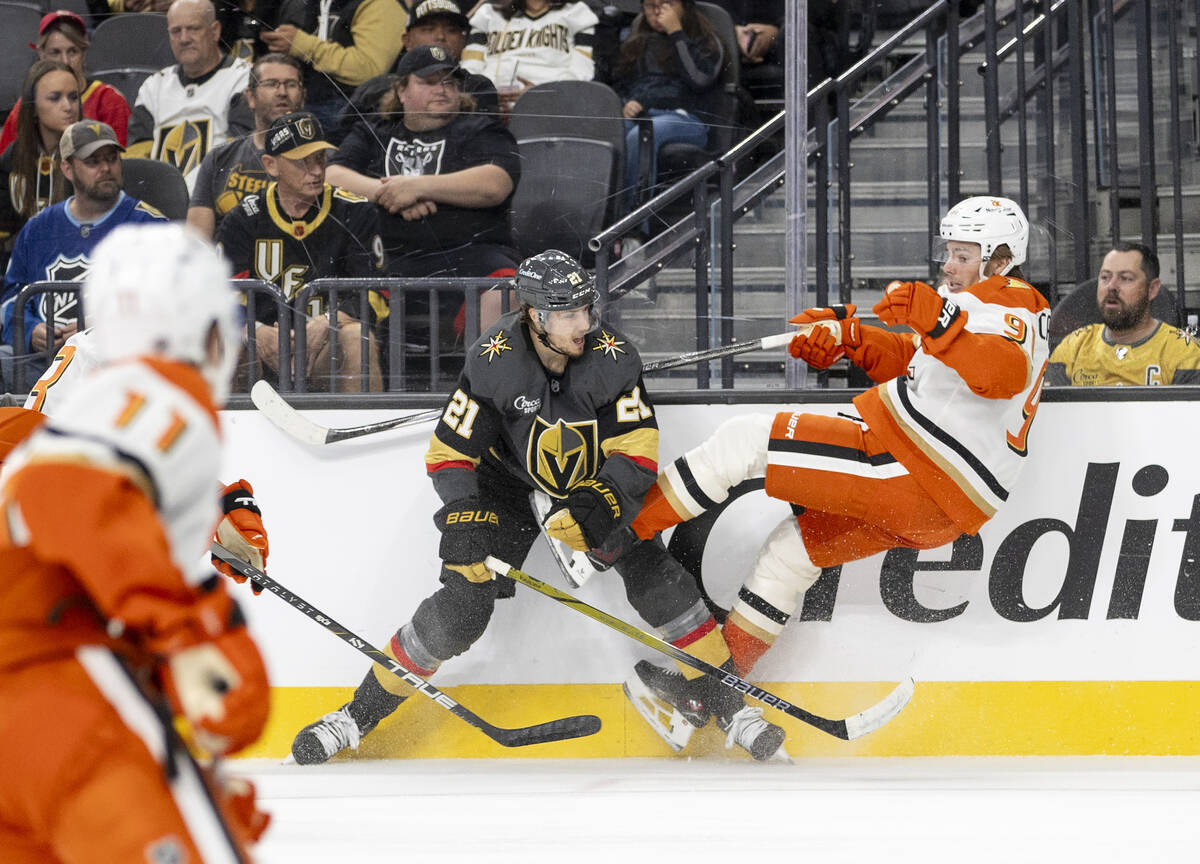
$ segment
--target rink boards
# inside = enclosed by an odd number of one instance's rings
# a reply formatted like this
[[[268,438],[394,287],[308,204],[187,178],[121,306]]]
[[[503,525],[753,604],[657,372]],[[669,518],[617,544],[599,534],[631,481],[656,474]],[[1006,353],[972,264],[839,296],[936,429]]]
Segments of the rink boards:
[[[849,716],[882,697],[896,681],[911,675],[919,682],[911,705],[885,729],[853,742],[842,742],[779,714],[793,756],[1200,754],[1200,674],[1200,476],[1195,439],[1195,401],[1046,402],[1040,407],[1021,484],[980,535],[937,550],[873,557],[824,574],[754,677],[779,695],[827,717]],[[225,476],[252,480],[271,536],[270,575],[357,634],[381,647],[436,585],[438,537],[431,518],[438,505],[422,462],[431,425],[315,448],[290,441],[253,410],[224,413],[229,449]],[[359,754],[376,758],[661,756],[670,753],[626,704],[619,685],[639,657],[666,658],[520,585],[516,598],[499,602],[490,628],[470,652],[445,664],[434,682],[495,725],[520,726],[577,713],[596,713],[604,723],[600,734],[579,740],[508,751],[421,696],[411,700],[362,744]],[[271,726],[249,756],[283,756],[299,727],[343,703],[368,667],[366,659],[274,596],[254,597],[241,585],[251,625],[267,658],[274,688]],[[785,505],[753,490],[733,503],[710,528],[687,539],[685,551],[700,556],[702,586],[717,605],[728,607],[762,538],[787,512]],[[659,405],[662,459],[675,458],[736,412],[779,410],[777,405]],[[577,592],[587,602],[644,627],[626,602],[618,576],[603,573]],[[310,417],[327,426],[360,425],[396,416],[397,411],[319,411]],[[524,569],[559,587],[567,588],[539,541]],[[722,739],[711,728],[694,737],[690,755],[722,751]],[[833,414],[849,405],[809,405],[807,410]]]

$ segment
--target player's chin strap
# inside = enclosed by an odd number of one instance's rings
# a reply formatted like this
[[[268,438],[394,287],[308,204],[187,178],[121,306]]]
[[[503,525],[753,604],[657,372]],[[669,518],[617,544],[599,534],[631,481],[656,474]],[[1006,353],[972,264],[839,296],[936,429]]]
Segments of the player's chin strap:
[[[557,348],[549,341],[548,335],[544,329],[536,329],[533,327],[534,321],[532,316],[540,311],[530,306],[530,314],[527,314],[527,318],[530,328],[538,340],[549,350],[564,357],[571,358],[572,355]]]

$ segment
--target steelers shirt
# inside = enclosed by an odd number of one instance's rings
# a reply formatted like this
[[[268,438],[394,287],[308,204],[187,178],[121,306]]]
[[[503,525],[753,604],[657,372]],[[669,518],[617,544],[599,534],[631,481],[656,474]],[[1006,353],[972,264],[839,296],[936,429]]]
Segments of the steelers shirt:
[[[381,277],[385,261],[376,208],[360,196],[326,184],[319,200],[300,218],[291,218],[279,204],[277,184],[272,181],[261,195],[248,195],[222,220],[217,233],[218,245],[231,263],[237,278],[259,278],[276,284],[289,301],[293,301],[310,280],[325,277]],[[277,311],[273,303],[257,302],[255,312],[256,320],[268,324],[276,323]],[[351,292],[342,295],[338,305],[355,318],[359,317],[358,294]],[[312,315],[323,314],[322,301],[316,296],[306,313]],[[373,298],[373,311],[381,312],[377,298]]]
[[[263,151],[256,146],[252,134],[223,144],[205,156],[199,167],[189,203],[193,207],[205,207],[213,210],[217,223],[247,195],[261,193],[271,180],[261,161]]]
[[[1152,335],[1134,344],[1115,343],[1109,340],[1104,323],[1092,324],[1069,333],[1051,355],[1045,381],[1051,385],[1099,386],[1200,384],[1200,343],[1194,333],[1160,322]]]

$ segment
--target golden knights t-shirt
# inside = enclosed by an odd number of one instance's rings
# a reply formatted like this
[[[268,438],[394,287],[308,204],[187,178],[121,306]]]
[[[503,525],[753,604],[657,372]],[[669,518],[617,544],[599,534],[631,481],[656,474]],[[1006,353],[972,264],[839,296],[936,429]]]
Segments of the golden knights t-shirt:
[[[521,175],[517,144],[510,132],[492,116],[468,114],[458,116],[439,129],[416,132],[407,129],[401,120],[376,125],[358,124],[330,160],[330,164],[341,165],[369,177],[416,176],[453,173],[481,165],[497,165],[512,177],[514,191]],[[439,203],[435,213],[411,222],[381,210],[384,243],[390,257],[455,248],[471,242],[511,245],[512,240],[508,220],[511,195],[495,207],[465,208]]]

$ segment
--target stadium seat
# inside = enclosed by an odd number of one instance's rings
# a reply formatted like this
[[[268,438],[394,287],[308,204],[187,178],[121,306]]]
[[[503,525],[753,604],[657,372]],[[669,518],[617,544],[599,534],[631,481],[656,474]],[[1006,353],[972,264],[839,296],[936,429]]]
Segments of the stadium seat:
[[[532,86],[513,105],[509,119],[509,130],[519,142],[535,139],[567,138],[591,140],[607,144],[612,160],[611,190],[619,190],[625,158],[622,100],[611,88],[601,82],[564,80]],[[605,215],[607,222],[615,221],[621,214],[621,197],[614,194]]]
[[[163,212],[170,219],[179,221],[186,219],[189,197],[186,184],[178,169],[164,162],[142,158],[127,158],[122,161],[124,190],[127,194],[144,201]]]
[[[89,67],[96,69],[109,69],[141,67],[157,70],[176,64],[170,48],[165,13],[125,13],[107,18],[97,26],[91,36],[87,59]]]
[[[122,67],[124,68],[105,69],[92,73],[90,77],[101,81],[113,87],[123,95],[131,107],[135,103],[139,88],[144,80],[159,70],[146,67]]]
[[[1049,324],[1049,343],[1052,351],[1071,331],[1102,320],[1096,300],[1098,280],[1094,278],[1080,283],[1053,308]],[[1164,287],[1151,302],[1150,313],[1159,320],[1175,326],[1180,326],[1174,295]]]
[[[21,96],[21,90],[27,71],[37,57],[28,45],[37,40],[37,32],[42,13],[40,9],[30,5],[0,3],[0,18],[3,22],[0,32],[0,108],[5,116]]]
[[[511,204],[511,219],[517,247],[523,258],[552,247],[567,253],[588,266],[594,255],[587,247],[588,240],[602,229],[609,199],[613,190],[612,147],[608,142],[581,138],[547,138],[520,139],[519,144],[522,166],[521,179]]]

